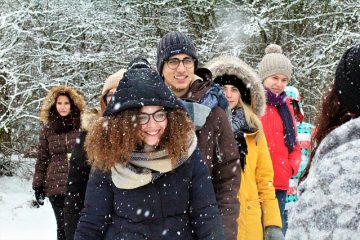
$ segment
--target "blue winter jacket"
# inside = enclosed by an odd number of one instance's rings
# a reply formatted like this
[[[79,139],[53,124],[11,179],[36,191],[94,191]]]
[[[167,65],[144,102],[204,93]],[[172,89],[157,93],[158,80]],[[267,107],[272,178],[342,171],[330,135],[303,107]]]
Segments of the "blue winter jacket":
[[[183,240],[200,239],[213,239],[220,240],[225,239],[213,188],[207,167],[202,160],[197,148],[187,161],[171,172],[165,174],[153,182],[138,188],[127,190],[117,188],[112,182],[110,173],[106,173],[96,170],[91,174],[86,191],[85,204],[75,235],[76,240],[93,240],[105,239],[118,240],[123,239],[130,240],[155,239]]]

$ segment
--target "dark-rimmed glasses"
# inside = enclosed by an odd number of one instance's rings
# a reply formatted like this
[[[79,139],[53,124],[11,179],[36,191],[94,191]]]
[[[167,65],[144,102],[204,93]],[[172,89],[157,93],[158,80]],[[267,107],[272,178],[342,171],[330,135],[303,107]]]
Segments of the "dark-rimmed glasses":
[[[155,111],[155,112],[151,114],[145,113],[139,113],[136,118],[138,124],[143,125],[147,124],[150,120],[150,116],[157,122],[163,122],[167,117],[167,112],[163,109],[159,109],[161,110]]]
[[[171,58],[167,60],[166,61],[168,67],[173,70],[177,69],[181,61],[185,68],[189,69],[195,66],[194,65],[195,60],[192,58],[188,57],[183,59],[182,60],[177,58]]]

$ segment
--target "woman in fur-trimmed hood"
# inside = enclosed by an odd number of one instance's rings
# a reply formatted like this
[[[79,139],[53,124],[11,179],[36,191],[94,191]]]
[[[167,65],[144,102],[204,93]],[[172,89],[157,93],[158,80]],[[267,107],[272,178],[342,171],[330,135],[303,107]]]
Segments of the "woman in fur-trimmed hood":
[[[182,104],[164,83],[161,77],[156,71],[146,67],[140,67],[132,62],[131,67],[124,75],[112,99],[105,110],[103,118],[96,122],[86,138],[85,144],[88,155],[92,163],[93,171],[90,176],[86,191],[84,207],[75,234],[75,240],[110,239],[180,239],[224,239],[224,233],[222,228],[212,183],[206,166],[201,158],[197,145],[197,141],[192,122],[188,117]]]
[[[49,91],[42,104],[40,112],[40,119],[43,124],[41,129],[39,138],[38,155],[35,167],[35,172],[33,178],[33,187],[36,199],[39,205],[43,205],[45,196],[49,197],[51,203],[54,211],[57,222],[57,231],[58,239],[65,239],[64,230],[63,210],[66,191],[66,185],[68,174],[68,165],[69,157],[80,131],[80,119],[85,107],[85,103],[84,99],[74,88],[67,86],[56,86]]]
[[[80,115],[85,109],[86,104],[84,99],[74,88],[67,86],[56,86],[51,89],[47,94],[42,104],[39,116],[44,125],[48,124],[51,119],[51,118],[55,112],[54,113],[54,108],[56,101],[57,96],[61,94],[66,94],[70,97],[70,101],[74,104],[70,106],[74,109],[71,110],[79,111]]]
[[[240,190],[238,194],[238,198],[240,202],[240,215],[237,220],[238,222],[238,234],[237,239],[242,240],[258,240],[283,239],[281,228],[282,224],[278,205],[273,184],[273,176],[274,174],[265,136],[263,131],[261,122],[259,118],[264,114],[266,103],[265,92],[260,79],[254,70],[248,65],[237,57],[229,56],[220,56],[209,62],[206,66],[212,73],[214,82],[222,86],[232,111],[232,128],[238,147],[241,158],[241,179]]]

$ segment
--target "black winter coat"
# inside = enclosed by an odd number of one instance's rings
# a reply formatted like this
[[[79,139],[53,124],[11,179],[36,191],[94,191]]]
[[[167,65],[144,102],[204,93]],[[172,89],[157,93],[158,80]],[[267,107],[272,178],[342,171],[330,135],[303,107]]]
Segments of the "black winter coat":
[[[70,159],[69,168],[68,180],[67,185],[67,193],[65,197],[64,217],[65,227],[65,231],[66,239],[73,240],[78,221],[80,217],[80,213],[84,206],[84,201],[86,189],[87,184],[91,167],[87,163],[87,159],[86,152],[84,148],[84,144],[87,132],[82,132],[79,137],[79,141],[75,145]]]
[[[206,165],[202,162],[199,150],[195,150],[188,160],[171,172],[165,174],[153,182],[141,187],[133,189],[119,189],[112,183],[111,174],[96,170],[91,174],[86,191],[85,204],[75,235],[76,240],[108,239],[117,240],[124,239],[128,240],[157,239],[181,240],[202,239],[212,239],[221,240],[225,238],[211,180]]]

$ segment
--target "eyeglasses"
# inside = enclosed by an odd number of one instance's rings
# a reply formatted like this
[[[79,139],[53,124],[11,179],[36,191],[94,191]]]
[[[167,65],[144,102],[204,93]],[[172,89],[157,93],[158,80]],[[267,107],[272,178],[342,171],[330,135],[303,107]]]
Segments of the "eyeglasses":
[[[145,113],[141,113],[137,115],[137,120],[138,124],[143,125],[147,124],[150,120],[150,116],[157,122],[163,122],[167,117],[167,112],[165,110],[161,109],[151,114]]]
[[[195,66],[194,65],[195,60],[192,58],[187,57],[187,58],[182,59],[182,60],[177,58],[173,58],[166,60],[167,65],[170,69],[175,70],[179,66],[180,62],[184,65],[185,68],[189,69]]]

